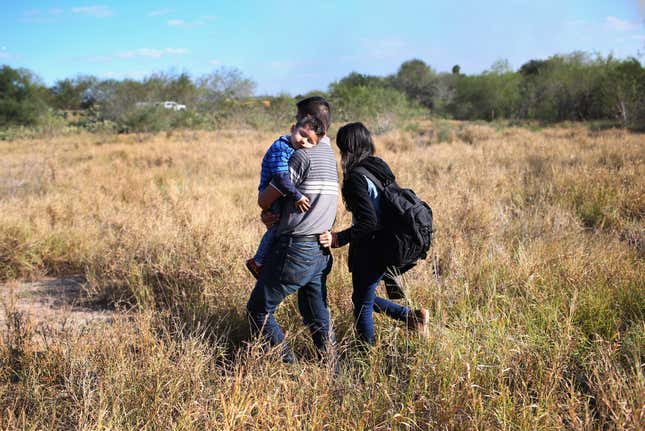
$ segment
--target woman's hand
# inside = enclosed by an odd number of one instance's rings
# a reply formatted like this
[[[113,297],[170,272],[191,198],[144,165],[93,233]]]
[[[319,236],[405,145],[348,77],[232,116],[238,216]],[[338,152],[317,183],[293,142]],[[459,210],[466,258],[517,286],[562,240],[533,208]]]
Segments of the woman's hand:
[[[319,235],[319,242],[322,246],[326,248],[330,248],[332,243],[332,234],[329,230]]]
[[[338,246],[338,242],[337,235],[334,231],[334,233],[328,231],[321,234],[319,236],[319,241],[322,246],[326,248],[337,248]]]
[[[273,213],[272,211],[265,210],[261,212],[261,220],[263,224],[265,224],[268,230],[270,228],[279,221],[280,218],[278,214]]]

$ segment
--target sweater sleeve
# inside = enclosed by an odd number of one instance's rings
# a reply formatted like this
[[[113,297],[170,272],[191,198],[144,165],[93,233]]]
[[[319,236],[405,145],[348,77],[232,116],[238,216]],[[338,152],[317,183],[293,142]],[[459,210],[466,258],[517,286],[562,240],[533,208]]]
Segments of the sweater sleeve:
[[[345,230],[338,233],[338,242],[339,246],[346,245],[349,241],[354,242],[363,240],[369,238],[372,234],[378,230],[378,218],[369,194],[368,189],[367,181],[363,175],[357,174],[352,174],[343,189],[344,198],[349,210],[352,212],[354,223],[351,228]]]
[[[296,201],[298,201],[304,196],[300,193],[291,180],[290,173],[288,172],[282,172],[284,173],[275,174],[272,179],[271,183],[285,196],[293,196]]]
[[[288,178],[281,178],[273,177],[270,184],[277,189],[284,195],[288,195],[292,192],[295,199],[298,200],[302,198],[302,194],[297,189],[307,177],[310,169],[310,161],[309,157],[305,151],[299,150],[294,153],[289,160],[288,167]],[[289,183],[286,188],[283,180],[287,179]]]

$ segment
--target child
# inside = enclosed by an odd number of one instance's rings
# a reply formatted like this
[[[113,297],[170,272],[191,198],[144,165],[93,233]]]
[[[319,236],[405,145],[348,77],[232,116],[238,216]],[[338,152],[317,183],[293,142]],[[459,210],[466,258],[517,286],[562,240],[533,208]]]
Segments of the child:
[[[311,115],[299,116],[298,123],[292,126],[291,135],[284,135],[277,139],[268,149],[262,161],[261,170],[261,178],[258,191],[263,191],[272,182],[288,197],[293,196],[295,201],[295,207],[303,213],[309,209],[310,202],[308,198],[298,191],[291,180],[288,163],[295,150],[302,148],[310,148],[317,144],[325,135],[325,126],[322,121]],[[246,268],[258,279],[265,259],[276,237],[277,225],[274,225],[265,232],[254,257],[246,261]],[[270,210],[275,213],[280,213],[281,200],[277,200]],[[313,142],[309,141],[308,136],[312,136]]]

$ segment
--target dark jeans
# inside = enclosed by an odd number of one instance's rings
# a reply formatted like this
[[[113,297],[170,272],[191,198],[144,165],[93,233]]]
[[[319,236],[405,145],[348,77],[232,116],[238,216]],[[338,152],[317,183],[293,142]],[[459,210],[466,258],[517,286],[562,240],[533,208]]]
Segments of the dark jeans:
[[[267,229],[267,230],[263,235],[254,257],[256,264],[260,265],[264,265],[266,259],[272,248],[273,244],[277,239],[278,235],[278,226],[277,224]],[[282,199],[279,199],[273,203],[271,207],[271,211],[275,214],[281,214]]]
[[[373,344],[375,339],[374,333],[373,312],[383,313],[396,320],[402,321],[406,321],[410,309],[380,297],[376,297],[376,289],[386,273],[386,269],[381,265],[375,264],[368,254],[363,254],[363,257],[358,255],[352,268],[352,281],[353,287],[352,300],[354,307],[354,315],[356,332],[359,340],[368,343]]]
[[[257,249],[256,253],[254,256],[255,263],[259,265],[264,265],[265,260],[273,245],[273,244],[277,237],[277,230],[279,226],[275,225],[270,228],[264,233]]]
[[[256,336],[260,335],[273,346],[284,342],[284,334],[273,315],[279,304],[290,294],[298,292],[298,306],[304,322],[310,330],[315,346],[322,355],[333,353],[328,350],[334,342],[327,302],[326,279],[332,267],[332,256],[323,251],[317,241],[299,242],[289,237],[280,237],[273,245],[261,274],[247,304],[247,309],[251,325],[251,331]],[[288,362],[294,360],[289,347],[285,344],[282,358]]]

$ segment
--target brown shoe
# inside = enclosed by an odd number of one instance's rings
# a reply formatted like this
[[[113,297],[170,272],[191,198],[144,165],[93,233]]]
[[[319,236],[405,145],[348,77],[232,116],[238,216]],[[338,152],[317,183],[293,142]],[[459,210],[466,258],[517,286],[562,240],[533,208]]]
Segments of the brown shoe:
[[[417,310],[411,310],[408,314],[406,323],[408,330],[413,331],[425,338],[429,338],[429,328],[430,314],[428,309],[419,309]]]

